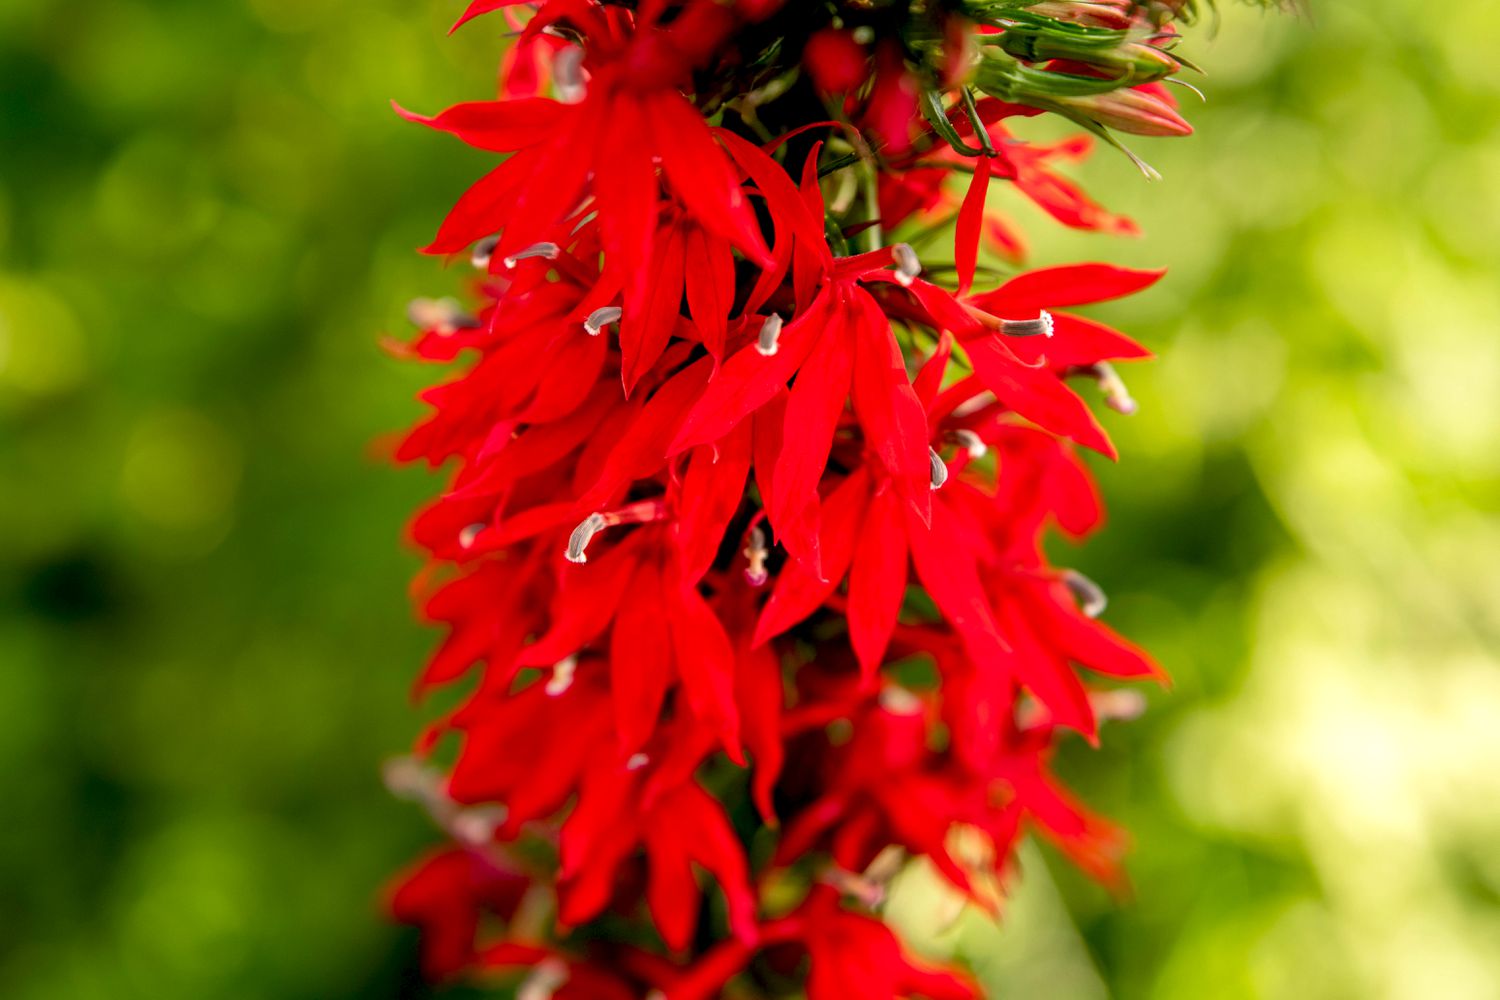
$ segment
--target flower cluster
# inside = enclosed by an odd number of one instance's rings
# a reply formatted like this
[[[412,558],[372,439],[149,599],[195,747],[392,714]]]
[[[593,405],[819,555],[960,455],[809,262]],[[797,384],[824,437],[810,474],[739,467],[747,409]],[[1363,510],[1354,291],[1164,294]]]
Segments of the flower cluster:
[[[907,859],[922,857],[977,905],[993,910],[1019,837],[1034,829],[1102,880],[1117,880],[1122,834],[1072,799],[1049,773],[1048,755],[1064,729],[1094,742],[1102,718],[1133,714],[1140,700],[1098,681],[1159,677],[1149,658],[1099,621],[1105,596],[1088,578],[1049,564],[1040,542],[1051,529],[1079,539],[1100,524],[1100,504],[1078,448],[1114,455],[1107,435],[1074,386],[1091,382],[1122,413],[1135,406],[1111,363],[1147,356],[1126,336],[1067,309],[1138,292],[1161,274],[1089,263],[999,276],[979,263],[981,248],[1013,264],[1025,254],[1020,236],[986,201],[1002,185],[1068,226],[1111,233],[1134,231],[1056,170],[1089,151],[1090,136],[1037,145],[1012,134],[1016,119],[1052,113],[1104,138],[1188,132],[1164,84],[1184,63],[1172,53],[1181,0],[826,0],[476,0],[463,17],[509,28],[499,98],[409,117],[504,158],[458,200],[427,252],[466,255],[478,271],[473,312],[448,299],[413,304],[420,335],[400,351],[428,362],[464,361],[463,374],[422,394],[432,413],[399,444],[399,459],[452,468],[450,488],[415,518],[411,535],[432,561],[418,584],[424,616],[448,630],[417,684],[419,694],[464,680],[468,693],[387,776],[393,789],[424,804],[451,839],[393,888],[393,913],[423,928],[426,973],[517,981],[525,998],[890,997],[975,997],[966,974],[917,962],[878,917],[885,884]]]

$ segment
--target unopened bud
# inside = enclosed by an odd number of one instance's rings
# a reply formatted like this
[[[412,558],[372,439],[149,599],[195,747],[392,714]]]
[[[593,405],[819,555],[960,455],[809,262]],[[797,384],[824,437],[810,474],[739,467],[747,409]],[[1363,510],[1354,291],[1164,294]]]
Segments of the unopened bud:
[[[946,482],[949,476],[947,465],[936,450],[929,446],[930,484],[933,490],[940,489]]]
[[[1065,570],[1062,575],[1062,580],[1079,604],[1080,609],[1088,618],[1096,618],[1106,610],[1108,602],[1107,596],[1101,587],[1085,575],[1074,570]]]
[[[1173,107],[1156,95],[1127,87],[1100,94],[1051,98],[1058,104],[1070,110],[1080,113],[1104,126],[1123,132],[1146,136],[1185,136],[1192,133],[1192,127]]]
[[[591,336],[598,336],[605,326],[619,321],[624,313],[620,306],[607,306],[596,309],[585,319],[584,324],[585,331]]]
[[[570,562],[577,564],[587,563],[586,549],[592,538],[608,525],[603,515],[596,512],[590,515],[576,527],[570,535],[565,554],[565,558]]]
[[[783,325],[782,316],[773,313],[764,320],[759,332],[756,347],[757,351],[762,355],[768,357],[776,355],[779,349],[779,338]]]
[[[1037,318],[1028,320],[1001,320],[1000,328],[1003,335],[1015,337],[1029,337],[1040,336],[1049,338],[1054,335],[1054,319],[1048,311],[1042,310]]]
[[[907,288],[921,273],[922,267],[920,260],[911,246],[905,243],[899,243],[891,246],[892,254],[894,259],[897,282]]]

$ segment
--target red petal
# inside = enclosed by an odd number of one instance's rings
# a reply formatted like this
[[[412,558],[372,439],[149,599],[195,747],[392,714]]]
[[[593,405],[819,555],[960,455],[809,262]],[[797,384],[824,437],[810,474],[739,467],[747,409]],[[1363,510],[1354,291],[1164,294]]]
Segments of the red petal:
[[[904,497],[925,523],[931,507],[931,471],[928,452],[928,429],[925,411],[907,376],[903,355],[893,336],[887,318],[869,294],[858,289],[852,306],[859,310],[853,390],[853,403],[867,442]]]
[[[679,547],[679,564],[684,581],[690,584],[698,582],[708,570],[720,548],[727,526],[740,505],[751,462],[751,423],[744,422],[715,446],[700,446],[691,453],[679,494],[676,528]]]
[[[1163,277],[1166,270],[1135,270],[1097,263],[1048,268],[1024,273],[1012,279],[993,292],[974,297],[971,301],[986,311],[1003,318],[1026,319],[1042,309],[1053,309],[1104,301],[1129,295],[1152,285]]]
[[[728,242],[722,238],[693,226],[689,231],[685,246],[686,268],[686,291],[690,313],[706,348],[716,361],[722,360],[728,332],[728,318],[734,308],[735,292],[735,277],[733,256]]]
[[[798,372],[788,400],[781,451],[774,469],[774,491],[766,499],[766,510],[779,539],[796,559],[809,561],[809,569],[817,573],[818,488],[826,468],[835,432],[848,395],[853,362],[849,329],[837,319],[825,327],[816,346]]]
[[[965,346],[976,375],[1006,406],[1042,427],[1093,449],[1113,459],[1116,453],[1103,429],[1084,402],[1048,370],[1027,367],[993,336],[970,341]]]
[[[734,698],[734,658],[731,644],[718,618],[695,587],[677,584],[668,588],[672,592],[655,612],[669,620],[679,677],[694,715],[716,731],[731,759],[742,766],[746,763],[739,742],[738,710]]]
[[[987,156],[980,156],[975,163],[975,169],[967,192],[957,217],[955,240],[955,255],[958,280],[957,295],[964,296],[973,284],[983,220],[985,202],[991,174],[992,159]]]
[[[785,390],[786,384],[816,342],[827,312],[821,297],[810,309],[782,329],[777,353],[769,357],[761,355],[754,344],[731,356],[709,383],[707,389],[684,423],[668,452],[678,453],[692,446],[717,440],[752,412],[765,404],[779,392]]]
[[[510,158],[467,189],[447,215],[433,240],[422,252],[432,254],[453,253],[464,249],[477,240],[497,232],[503,228],[510,217],[520,188],[526,183],[537,153],[529,149]]]
[[[679,320],[684,284],[684,243],[680,229],[672,227],[658,244],[649,269],[643,269],[637,274],[650,280],[642,286],[645,298],[635,307],[627,306],[620,325],[620,341],[622,356],[622,377],[626,394],[631,392],[644,374],[655,364],[668,344]]]
[[[848,621],[851,642],[867,681],[872,677],[884,657],[902,605],[908,576],[908,548],[900,500],[892,490],[885,490],[873,498],[857,541],[849,576]]]
[[[846,478],[830,495],[824,506],[824,515],[818,544],[824,576],[821,580],[804,562],[790,561],[782,568],[772,594],[757,624],[752,644],[758,646],[795,625],[817,610],[835,590],[849,567],[869,496],[869,477],[861,472]]]
[[[392,106],[399,115],[409,121],[451,133],[469,145],[482,149],[503,152],[512,152],[541,142],[553,131],[563,126],[573,109],[548,99],[530,98],[513,100],[459,103],[431,117],[408,111],[393,101]]]
[[[741,715],[745,743],[753,758],[752,795],[763,820],[770,825],[777,824],[772,801],[772,792],[782,769],[785,752],[780,729],[784,695],[779,657],[770,646],[751,648],[743,642],[737,650],[736,693]]]
[[[772,265],[773,259],[761,236],[756,218],[724,153],[715,141],[700,112],[675,90],[661,90],[649,95],[643,102],[654,143],[675,192],[699,222],[730,240],[750,258],[764,267]]]
[[[470,20],[481,15],[508,7],[515,6],[527,0],[473,0],[456,23],[450,29],[450,34]]]
[[[639,750],[654,732],[672,672],[672,636],[664,613],[663,583],[660,572],[648,562],[641,565],[614,620],[610,649],[610,677],[620,749],[623,754],[631,754]]]

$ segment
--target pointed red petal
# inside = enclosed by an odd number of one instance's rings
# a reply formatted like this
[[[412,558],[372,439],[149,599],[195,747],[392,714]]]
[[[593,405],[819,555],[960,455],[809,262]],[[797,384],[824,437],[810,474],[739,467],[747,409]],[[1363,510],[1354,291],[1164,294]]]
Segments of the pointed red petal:
[[[973,284],[983,220],[985,202],[991,174],[992,159],[987,156],[980,156],[975,163],[975,169],[967,192],[957,217],[955,240],[956,265],[958,280],[957,295],[964,296]]]
[[[721,623],[695,586],[687,586],[675,580],[667,597],[655,612],[669,620],[678,675],[694,715],[717,733],[729,757],[743,767],[745,761],[739,738],[739,718],[734,696],[734,657],[732,647]]]
[[[640,277],[650,279],[639,288],[645,295],[635,306],[628,303],[620,325],[623,385],[628,396],[641,378],[660,358],[678,324],[684,287],[684,242],[679,228],[671,226],[664,240],[658,241],[651,268],[637,272]]]
[[[830,495],[823,507],[823,517],[818,546],[824,578],[820,580],[810,567],[799,561],[789,561],[780,572],[775,588],[756,626],[753,642],[757,647],[800,622],[819,608],[836,589],[849,567],[869,496],[869,477],[861,471],[846,478]]]
[[[676,525],[682,577],[689,585],[698,582],[708,570],[720,548],[728,524],[740,505],[751,462],[751,423],[744,422],[714,446],[700,446],[692,452],[683,478],[678,501],[679,514]]]
[[[873,498],[858,537],[849,576],[848,621],[851,642],[867,680],[872,677],[883,659],[898,618],[908,578],[908,548],[900,500],[893,490],[885,490]]]
[[[798,372],[788,400],[781,451],[774,470],[774,491],[766,499],[766,511],[779,538],[794,558],[810,562],[809,569],[819,576],[816,563],[819,498],[818,488],[824,474],[837,426],[848,396],[853,363],[849,330],[839,321],[826,325],[817,344]]]
[[[469,145],[490,151],[511,152],[539,143],[546,138],[551,130],[561,127],[571,112],[569,107],[548,99],[529,98],[503,101],[468,102],[455,105],[434,116],[425,116],[408,111],[393,101],[392,106],[399,115],[409,121],[451,133]]]
[[[972,298],[973,304],[1002,318],[1030,319],[1038,310],[1060,308],[1104,301],[1130,295],[1154,284],[1164,276],[1166,270],[1135,270],[1097,263],[1049,268],[1028,272],[1011,279],[995,291]]]
[[[641,565],[614,620],[610,649],[610,678],[620,750],[624,755],[639,751],[655,730],[672,672],[672,644],[669,626],[663,614],[663,584],[659,571],[647,561]]]
[[[772,266],[773,259],[760,233],[755,215],[725,154],[715,141],[700,112],[675,90],[660,90],[646,97],[643,104],[653,140],[673,189],[698,221],[731,241],[761,267]]]
[[[728,331],[729,316],[734,307],[735,291],[735,277],[733,256],[727,240],[693,226],[689,232],[685,246],[687,299],[690,313],[706,348],[717,361],[723,358]]]
[[[964,345],[976,375],[1006,406],[1042,427],[1097,451],[1113,459],[1116,453],[1105,432],[1084,402],[1048,370],[1032,368],[1021,362],[995,337],[983,337]]]
[[[899,491],[925,523],[931,507],[931,470],[928,451],[928,429],[925,411],[907,376],[903,355],[892,334],[888,320],[868,292],[856,290],[852,306],[858,310],[856,358],[853,385],[853,404],[868,443]]]
[[[784,390],[788,381],[816,342],[827,312],[820,299],[807,311],[783,328],[779,339],[777,353],[768,357],[761,354],[753,343],[729,358],[710,382],[702,397],[684,422],[669,451],[676,454],[694,445],[716,441],[747,416]]]

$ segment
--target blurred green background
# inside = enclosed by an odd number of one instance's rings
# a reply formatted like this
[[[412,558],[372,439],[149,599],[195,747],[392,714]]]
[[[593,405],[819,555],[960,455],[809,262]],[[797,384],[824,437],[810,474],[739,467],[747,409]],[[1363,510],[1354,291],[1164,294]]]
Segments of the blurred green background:
[[[463,277],[413,253],[484,158],[396,120],[387,97],[427,111],[488,90],[497,42],[482,26],[445,40],[458,0],[23,0],[0,9],[0,998],[190,1000],[415,996],[412,937],[381,922],[374,898],[383,879],[432,838],[422,817],[381,790],[377,765],[417,730],[406,689],[434,635],[414,625],[402,587],[417,560],[399,544],[399,524],[435,483],[382,465],[371,443],[418,412],[410,396],[433,372],[390,361],[375,346],[381,332],[403,334],[407,299],[457,291]],[[1500,63],[1476,16],[1435,18],[1420,0],[1319,4],[1311,21],[1226,7],[1216,38],[1200,30],[1185,51],[1210,69],[1194,139],[1136,143],[1167,179],[1147,184],[1118,156],[1102,154],[1082,172],[1103,201],[1140,219],[1146,238],[1125,242],[1058,232],[1003,193],[995,197],[1029,225],[1039,264],[1093,256],[1173,270],[1149,296],[1100,310],[1162,354],[1126,372],[1143,412],[1109,421],[1125,459],[1100,471],[1113,519],[1083,552],[1061,552],[1111,591],[1110,620],[1157,652],[1177,679],[1141,722],[1108,730],[1101,753],[1066,746],[1061,767],[1089,800],[1134,831],[1133,896],[1112,900],[1042,849],[1030,848],[1007,924],[998,935],[969,919],[940,931],[930,892],[906,891],[896,916],[932,948],[964,952],[1006,996],[1028,998],[1500,998],[1500,373]]]

